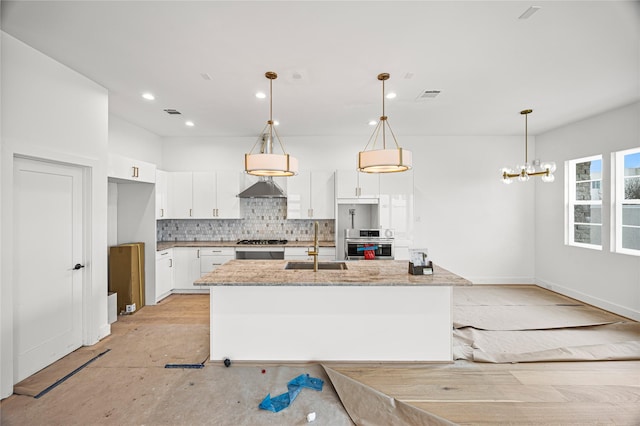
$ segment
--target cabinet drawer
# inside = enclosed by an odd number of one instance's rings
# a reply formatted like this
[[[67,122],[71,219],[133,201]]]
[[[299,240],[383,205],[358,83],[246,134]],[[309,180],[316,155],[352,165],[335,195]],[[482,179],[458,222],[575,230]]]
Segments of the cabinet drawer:
[[[165,249],[167,250],[157,251],[156,254],[156,260],[159,260],[167,258],[172,258],[172,249]]]
[[[200,248],[200,256],[235,256],[235,247],[206,247],[204,248]]]
[[[201,276],[207,273],[212,271],[228,261],[235,259],[235,256],[207,255],[203,256],[201,254],[200,261],[200,270]]]

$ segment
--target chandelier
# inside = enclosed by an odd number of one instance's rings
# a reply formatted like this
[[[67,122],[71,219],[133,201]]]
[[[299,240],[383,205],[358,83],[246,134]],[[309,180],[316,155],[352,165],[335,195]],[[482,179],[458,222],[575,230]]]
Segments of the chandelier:
[[[298,160],[286,153],[285,149],[275,128],[272,113],[272,83],[277,77],[277,73],[269,71],[265,73],[265,77],[269,80],[269,118],[258,139],[248,154],[245,154],[245,172],[252,175],[259,176],[293,176],[297,174],[298,170]],[[274,136],[278,142],[282,150],[282,154],[277,154],[273,153]],[[259,152],[253,152],[259,144]]]
[[[363,151],[359,152],[358,157],[358,169],[360,172],[373,173],[381,173],[402,172],[411,169],[412,165],[412,155],[411,151],[405,150],[398,145],[396,138],[388,122],[388,118],[385,114],[385,90],[384,83],[391,76],[387,73],[380,73],[377,78],[382,82],[382,115],[373,133]],[[395,148],[387,148],[386,139],[386,135],[387,127],[391,135],[395,144]],[[382,136],[382,149],[375,149],[378,138],[381,132]],[[373,143],[369,152],[367,150],[373,139]]]
[[[535,159],[533,163],[528,163],[528,124],[527,120],[528,114],[533,113],[532,109],[521,110],[520,114],[525,115],[525,160],[524,164],[520,164],[514,167],[516,168],[503,167],[500,171],[502,178],[502,182],[506,184],[511,184],[516,179],[523,182],[528,181],[531,176],[541,176],[542,181],[546,183],[553,182],[555,179],[553,173],[556,169],[556,164],[553,162],[546,162],[540,163],[540,161]]]

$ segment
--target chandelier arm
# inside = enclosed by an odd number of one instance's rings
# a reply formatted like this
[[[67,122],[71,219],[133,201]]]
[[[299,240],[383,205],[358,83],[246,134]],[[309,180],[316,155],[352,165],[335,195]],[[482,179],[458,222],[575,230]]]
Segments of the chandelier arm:
[[[251,153],[252,155],[253,151],[258,144],[258,142],[264,142],[262,139],[262,135],[264,135],[265,130],[269,125],[269,123],[267,123],[263,128],[261,132],[260,133],[260,138],[258,138],[249,152],[250,155]]]
[[[374,141],[374,142],[372,146],[372,149],[374,149],[377,141],[379,131],[381,124],[381,122],[378,122],[366,145],[363,151],[366,151],[370,144],[373,139]],[[375,135],[375,140],[374,138]]]
[[[283,153],[286,154],[286,151],[281,140],[277,131],[275,128],[275,127],[272,126],[273,131],[279,144],[281,148]]]
[[[400,147],[398,143],[395,135],[390,125],[391,124],[387,122],[387,125],[391,134],[393,138],[393,140],[396,146],[396,148],[400,149]]]

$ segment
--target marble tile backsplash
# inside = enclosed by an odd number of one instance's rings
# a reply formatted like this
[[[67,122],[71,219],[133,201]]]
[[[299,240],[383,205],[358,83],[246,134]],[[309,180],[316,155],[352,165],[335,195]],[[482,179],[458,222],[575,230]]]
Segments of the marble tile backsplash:
[[[313,239],[314,230],[313,225],[316,220],[290,220],[286,219],[287,206],[286,199],[274,198],[240,199],[240,211],[242,219],[174,219],[158,220],[157,225],[157,241],[234,241],[244,239],[285,239],[291,241],[308,241]],[[319,220],[319,241],[333,241],[335,232],[335,220]]]

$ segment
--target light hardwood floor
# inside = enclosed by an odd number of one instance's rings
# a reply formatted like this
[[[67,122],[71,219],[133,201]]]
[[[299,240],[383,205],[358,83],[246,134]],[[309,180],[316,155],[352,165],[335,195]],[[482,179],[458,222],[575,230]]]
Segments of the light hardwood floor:
[[[326,365],[383,393],[459,424],[488,424],[585,425],[591,424],[640,425],[640,361],[564,362],[509,364],[490,364],[457,361],[450,364],[399,364],[377,363],[366,364],[326,363]],[[208,295],[173,295],[158,305],[144,308],[145,315],[137,314],[121,318],[114,326],[114,332],[131,327],[141,328],[153,324],[208,324]],[[56,390],[39,400],[30,397],[15,395],[2,401],[0,408],[0,422],[3,426],[17,424],[65,424],[64,418],[56,418]],[[94,406],[77,407],[77,424],[111,423],[97,401]],[[139,381],[140,395],[148,394],[148,384],[143,380],[145,372],[137,372],[142,375]],[[119,388],[96,382],[95,386],[117,393]],[[189,424],[188,408],[177,405],[171,410],[185,410],[185,424]],[[221,416],[208,424],[226,424]],[[103,391],[98,398],[111,398]],[[83,380],[80,374],[73,380]],[[118,377],[114,368],[112,377]],[[126,391],[135,394],[135,389]],[[110,381],[107,375],[103,380]]]

